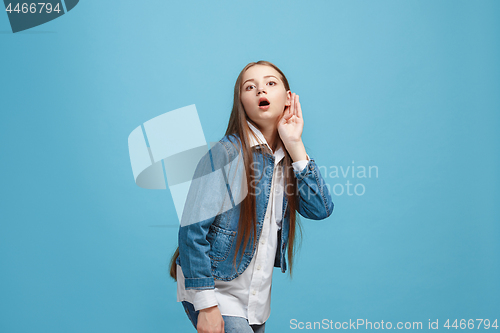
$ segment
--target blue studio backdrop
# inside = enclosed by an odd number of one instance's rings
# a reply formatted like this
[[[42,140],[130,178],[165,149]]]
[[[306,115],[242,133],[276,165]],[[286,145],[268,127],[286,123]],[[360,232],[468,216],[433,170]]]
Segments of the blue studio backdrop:
[[[178,219],[170,191],[144,189],[135,184],[126,138],[139,125],[169,111],[195,104],[207,143],[217,141],[224,135],[231,109],[234,83],[241,69],[250,61],[269,60],[285,72],[293,91],[300,95],[304,120],[303,140],[308,154],[318,162],[336,208],[330,217],[319,222],[302,218],[303,235],[292,278],[274,269],[271,316],[266,325],[267,332],[284,332],[308,329],[349,330],[363,321],[356,329],[398,328],[427,331],[431,322],[439,330],[495,330],[500,318],[500,157],[500,2],[495,0],[324,1],[96,1],[76,1],[52,1],[51,14],[59,2],[63,11],[43,18],[32,28],[22,15],[49,13],[47,7],[0,13],[0,109],[3,122],[1,135],[0,260],[0,332],[195,332],[180,303],[176,303],[176,284],[168,275],[169,261],[177,245]]]

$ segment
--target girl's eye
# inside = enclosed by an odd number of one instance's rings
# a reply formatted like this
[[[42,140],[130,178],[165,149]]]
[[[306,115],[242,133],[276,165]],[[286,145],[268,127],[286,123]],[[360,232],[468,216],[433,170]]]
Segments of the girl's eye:
[[[271,82],[268,82],[268,84],[271,84],[273,86],[277,84],[273,81],[269,81]]]
[[[250,85],[246,87],[245,90],[251,90],[249,88],[253,87],[253,85]]]

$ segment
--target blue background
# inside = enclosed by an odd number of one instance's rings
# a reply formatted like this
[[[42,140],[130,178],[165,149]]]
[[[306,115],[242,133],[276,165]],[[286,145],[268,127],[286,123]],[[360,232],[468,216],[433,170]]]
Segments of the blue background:
[[[133,129],[159,114],[195,103],[208,141],[218,141],[224,133],[231,108],[234,82],[241,69],[249,62],[264,59],[277,64],[287,76],[293,92],[299,93],[305,123],[303,138],[308,154],[323,166],[378,166],[378,178],[324,177],[328,185],[363,183],[365,195],[332,195],[336,210],[324,221],[302,220],[304,235],[292,281],[276,269],[274,274],[271,316],[266,326],[269,332],[290,332],[290,320],[305,321],[364,319],[375,322],[421,321],[426,329],[430,318],[442,327],[446,319],[500,319],[500,212],[497,206],[500,198],[500,1],[182,1],[85,1],[58,19],[26,31],[12,34],[6,13],[0,15],[0,107],[3,124],[1,133],[0,332],[195,332],[180,303],[176,303],[176,284],[168,275],[169,260],[176,247],[178,221],[169,191],[141,189],[134,183],[126,139]]]

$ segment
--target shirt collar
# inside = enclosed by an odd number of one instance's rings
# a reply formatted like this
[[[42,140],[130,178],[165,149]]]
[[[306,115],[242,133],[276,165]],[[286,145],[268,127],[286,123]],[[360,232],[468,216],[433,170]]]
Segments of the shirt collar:
[[[268,144],[265,138],[260,130],[247,120],[247,123],[252,131],[254,132],[257,137],[262,143],[260,143],[257,141],[255,139],[251,134],[248,139],[249,139],[250,147],[259,146],[257,145],[265,144],[269,149],[272,153],[272,150]],[[284,157],[285,156],[282,144],[280,142],[280,145],[276,150],[274,153],[275,159],[275,164],[278,164]]]

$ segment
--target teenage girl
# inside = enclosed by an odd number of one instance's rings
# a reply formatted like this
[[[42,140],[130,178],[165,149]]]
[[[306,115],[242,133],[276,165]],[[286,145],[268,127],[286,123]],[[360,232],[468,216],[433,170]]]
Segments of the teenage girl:
[[[332,213],[333,205],[329,191],[314,160],[307,155],[301,137],[304,123],[298,95],[291,92],[286,77],[278,67],[268,61],[257,61],[245,66],[236,80],[233,106],[225,136],[201,159],[195,172],[196,180],[211,179],[191,184],[179,232],[179,245],[171,261],[170,274],[177,282],[177,301],[182,303],[189,318],[199,333],[215,333],[234,332],[241,333],[264,332],[265,324],[270,314],[271,281],[274,267],[280,267],[282,272],[286,271],[285,250],[291,273],[295,246],[295,231],[301,227],[295,213],[310,219],[324,219]],[[241,202],[232,197],[235,193],[228,184],[227,166],[239,156],[243,157],[244,173],[248,192]],[[220,199],[231,196],[232,207],[224,209]],[[197,216],[195,221],[186,222],[189,213]],[[214,177],[221,171],[224,177]]]

